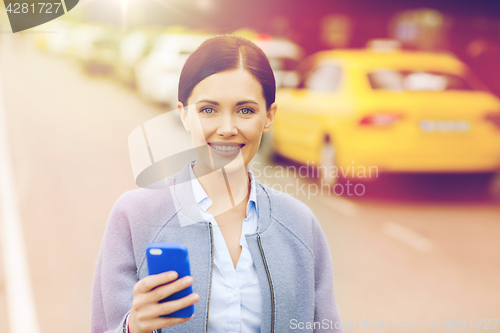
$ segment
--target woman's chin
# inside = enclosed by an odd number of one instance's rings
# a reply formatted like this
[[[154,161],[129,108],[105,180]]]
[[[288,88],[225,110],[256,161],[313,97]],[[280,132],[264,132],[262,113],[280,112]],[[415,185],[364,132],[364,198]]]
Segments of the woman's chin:
[[[215,169],[224,168],[224,173],[228,174],[236,172],[240,170],[245,170],[245,165],[243,156],[241,152],[235,155],[230,157],[226,157],[222,156],[212,155],[213,160]]]

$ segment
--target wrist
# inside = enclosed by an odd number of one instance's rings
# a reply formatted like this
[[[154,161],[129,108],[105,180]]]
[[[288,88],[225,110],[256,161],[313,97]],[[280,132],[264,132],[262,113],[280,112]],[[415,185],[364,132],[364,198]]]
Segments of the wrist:
[[[128,314],[124,322],[124,326],[123,333],[158,333],[162,332],[160,330],[148,331],[144,331],[140,329],[136,324],[135,326],[135,321],[130,319],[133,310],[131,310]]]

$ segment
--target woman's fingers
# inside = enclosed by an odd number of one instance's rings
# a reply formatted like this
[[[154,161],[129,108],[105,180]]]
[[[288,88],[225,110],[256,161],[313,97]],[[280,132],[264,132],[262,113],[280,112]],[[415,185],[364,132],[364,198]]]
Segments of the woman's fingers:
[[[177,279],[178,275],[176,271],[169,271],[159,274],[151,275],[144,278],[137,282],[134,286],[133,290],[134,294],[143,293],[147,293],[158,286],[164,284],[171,282]]]
[[[152,301],[156,301],[157,302],[173,294],[186,288],[192,284],[193,280],[191,276],[186,276],[166,285],[159,287],[151,292]]]
[[[162,318],[158,317],[150,320],[138,322],[137,325],[140,330],[149,332],[163,328],[172,326],[183,323],[193,318],[193,316],[186,318],[177,318],[173,317],[167,318]],[[135,327],[135,323],[130,327],[130,323],[128,328],[130,328]]]
[[[157,316],[166,315],[194,304],[199,301],[199,296],[197,293],[193,293],[177,300],[167,301],[169,302],[160,303],[155,309],[153,313]]]
[[[178,274],[174,271],[163,273],[146,277],[136,283],[133,290],[134,294],[131,312],[132,323],[131,327],[133,332],[137,332],[152,331],[159,328],[172,326],[187,321],[192,318],[175,318],[173,317],[163,318],[159,316],[163,315],[167,315],[191,305],[199,301],[199,295],[194,293],[179,299],[161,303],[159,301],[167,297],[192,285],[193,281],[192,276],[186,276],[177,280]]]
[[[170,314],[178,310],[182,309],[199,301],[199,296],[197,293],[193,293],[177,300],[170,301],[162,303],[150,303],[148,304],[138,311],[136,316],[139,321],[142,322],[150,321],[159,318],[160,316]]]

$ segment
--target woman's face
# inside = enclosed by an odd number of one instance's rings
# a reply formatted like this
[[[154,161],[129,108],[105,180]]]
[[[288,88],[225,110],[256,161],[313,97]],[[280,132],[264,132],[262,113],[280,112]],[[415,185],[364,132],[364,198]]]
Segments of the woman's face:
[[[244,163],[245,168],[258,150],[262,134],[268,132],[272,124],[276,110],[276,104],[271,105],[270,111],[266,110],[266,103],[261,84],[247,71],[241,68],[217,73],[206,78],[197,84],[189,97],[187,111],[182,109],[183,105],[179,101],[178,106],[184,126],[191,134],[193,142],[203,162],[213,170],[225,166],[226,172],[231,172],[232,167],[228,168],[228,164],[233,161],[240,161],[236,164]]]

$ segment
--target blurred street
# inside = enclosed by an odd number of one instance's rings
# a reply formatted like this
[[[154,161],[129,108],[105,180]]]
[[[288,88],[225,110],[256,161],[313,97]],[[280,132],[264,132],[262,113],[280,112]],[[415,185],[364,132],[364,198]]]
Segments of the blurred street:
[[[25,35],[2,34],[0,38],[0,76],[4,110],[6,114],[14,178],[40,331],[44,333],[89,333],[90,300],[95,263],[108,215],[114,203],[123,192],[137,188],[132,175],[127,144],[128,136],[133,129],[166,110],[145,101],[112,79],[86,76],[72,60],[40,52]],[[364,196],[308,195],[298,191],[292,194],[307,204],[314,212],[327,236],[333,260],[337,301],[346,332],[370,332],[376,328],[365,322],[382,323],[385,332],[400,331],[396,323],[422,323],[422,327],[404,328],[408,332],[446,332],[446,321],[460,329],[460,319],[467,322],[461,333],[485,329],[485,323],[478,329],[479,319],[489,319],[491,332],[500,332],[500,324],[493,327],[500,314],[500,241],[500,204],[498,199],[484,197],[480,176],[461,176],[449,177],[400,175],[382,179],[367,185]],[[0,265],[0,332],[8,332],[6,310],[3,265]],[[288,184],[309,186],[315,179],[265,178],[262,172],[261,182],[283,188]],[[262,156],[256,156],[250,168],[261,171],[267,166],[288,165],[289,161],[275,158],[272,165]],[[439,321],[439,329],[429,329],[429,323]],[[393,329],[385,328],[389,321]]]

